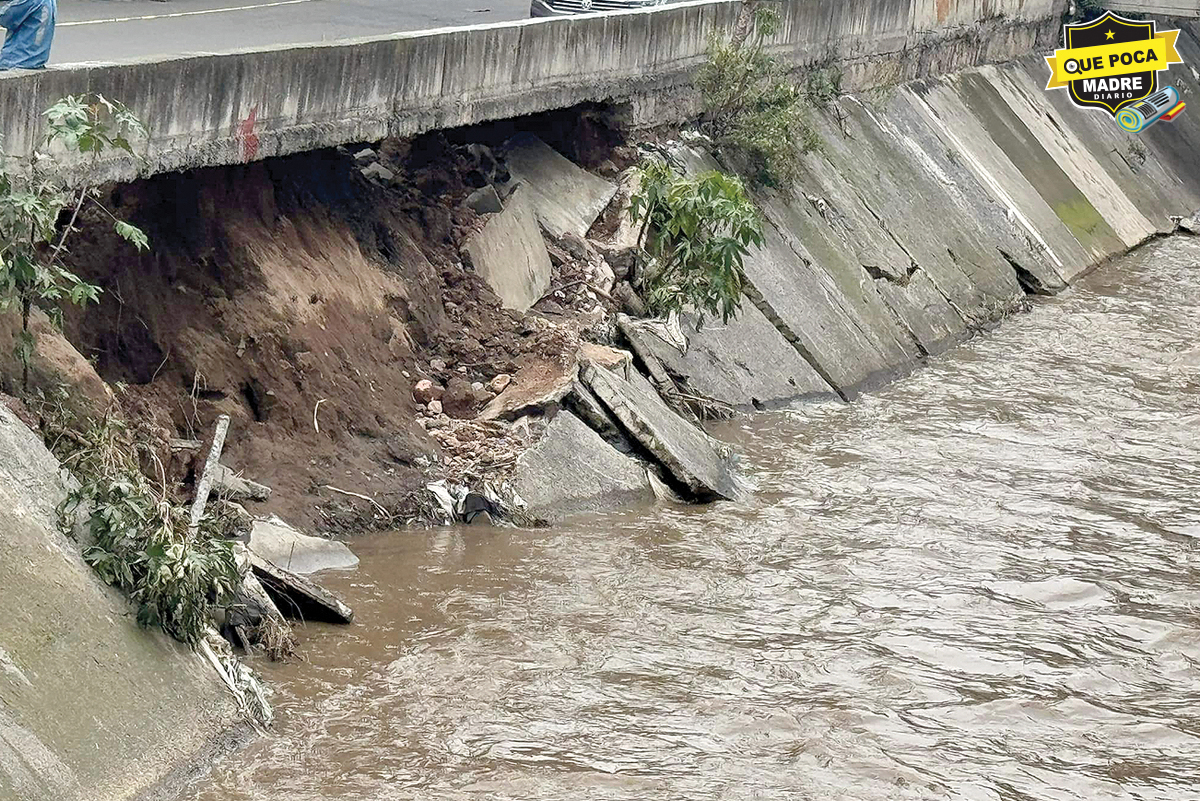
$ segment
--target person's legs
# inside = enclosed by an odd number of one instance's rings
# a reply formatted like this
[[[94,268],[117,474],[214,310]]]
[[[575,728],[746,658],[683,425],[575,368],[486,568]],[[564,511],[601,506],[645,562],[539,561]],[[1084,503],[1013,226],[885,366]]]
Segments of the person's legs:
[[[34,69],[44,67],[49,58],[56,19],[56,0],[12,0],[0,6],[0,26],[6,29],[5,43],[0,51],[0,69]]]

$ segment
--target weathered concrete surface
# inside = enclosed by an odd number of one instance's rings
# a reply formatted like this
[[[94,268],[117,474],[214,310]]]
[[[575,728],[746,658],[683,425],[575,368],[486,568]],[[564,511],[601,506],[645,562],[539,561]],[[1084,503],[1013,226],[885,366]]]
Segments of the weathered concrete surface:
[[[214,671],[196,655],[157,632],[139,629],[128,603],[100,582],[71,543],[57,532],[54,509],[65,493],[58,479],[58,465],[37,437],[0,404],[0,586],[0,760],[0,799],[26,801],[117,801],[178,780],[186,767],[206,761],[214,750],[226,746],[237,723],[235,704]]]
[[[355,567],[359,560],[344,543],[303,534],[276,516],[262,520],[256,520],[252,529],[248,546],[256,555],[286,570],[299,574],[308,574],[327,569],[342,569]]]
[[[833,390],[753,304],[744,302],[737,316],[726,323],[711,317],[697,330],[697,315],[689,313],[682,316],[683,330],[688,345],[685,352],[666,341],[645,326],[635,322],[621,326],[633,348],[644,360],[648,357],[655,358],[674,376],[678,376],[684,390],[743,409],[774,407],[792,400],[833,395]]]
[[[0,132],[10,153],[28,153],[42,135],[40,113],[65,95],[96,92],[124,101],[153,127],[150,141],[140,146],[143,163],[117,158],[89,171],[91,179],[125,180],[160,172],[239,163],[325,147],[514,117],[591,102],[622,103],[634,124],[663,124],[690,118],[699,106],[692,76],[706,60],[710,35],[731,32],[740,8],[736,2],[696,2],[643,11],[505,23],[411,33],[342,42],[112,64],[90,64],[0,75]],[[779,4],[782,25],[768,47],[797,67],[823,60],[832,52],[844,59],[850,88],[892,83],[1014,57],[1053,45],[1066,0],[943,0],[939,2],[808,0]]]
[[[580,168],[535,136],[524,133],[509,141],[504,148],[507,167],[520,192],[526,193],[543,228],[556,239],[567,233],[584,236],[600,214],[609,204],[618,189],[615,185]]]
[[[700,429],[674,412],[663,400],[645,378],[634,370],[627,381],[614,373],[588,364],[581,370],[581,378],[626,430],[628,434],[665,467],[678,483],[694,497],[702,499],[716,498],[735,499],[740,493],[731,460],[719,451],[713,440]]]
[[[552,267],[546,245],[537,221],[530,191],[524,187],[520,187],[507,199],[505,211],[489,219],[482,230],[470,239],[466,246],[472,266],[489,284],[507,308],[524,311],[541,299],[549,289]]]
[[[576,512],[612,507],[616,503],[634,503],[653,499],[645,467],[632,458],[617,451],[595,431],[570,412],[561,411],[550,422],[541,440],[519,458],[513,479],[513,487],[529,505],[531,513],[554,521]]]

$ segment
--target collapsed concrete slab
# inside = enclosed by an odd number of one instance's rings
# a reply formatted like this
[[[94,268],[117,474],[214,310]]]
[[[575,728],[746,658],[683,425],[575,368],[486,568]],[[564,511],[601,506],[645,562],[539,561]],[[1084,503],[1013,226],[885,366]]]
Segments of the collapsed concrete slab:
[[[327,569],[342,569],[355,567],[359,560],[344,543],[302,534],[275,515],[263,520],[255,520],[250,536],[249,547],[256,555],[278,566],[297,574],[308,574]]]
[[[665,403],[648,381],[635,371],[631,371],[630,379],[626,380],[616,374],[589,364],[582,369],[581,378],[626,430],[631,437],[665,467],[678,484],[690,495],[701,500],[717,498],[736,499],[740,494],[731,459],[719,451],[717,445],[705,432],[681,417]]]
[[[535,361],[525,365],[515,374],[505,390],[488,404],[477,417],[482,420],[493,420],[497,419],[512,420],[532,412],[542,410],[560,403],[569,392],[578,374],[578,364],[574,362],[565,365],[546,361]]]
[[[241,501],[250,500],[263,502],[268,501],[272,493],[271,488],[238,475],[236,471],[222,464],[218,464],[213,480],[213,490],[218,497],[233,501]]]
[[[775,406],[794,399],[833,395],[833,389],[751,302],[744,302],[737,316],[726,323],[711,318],[699,327],[697,314],[682,314],[682,329],[687,348],[682,350],[656,333],[653,326],[623,317],[618,325],[642,361],[657,360],[680,383],[683,390],[739,408],[759,408]]]
[[[482,230],[470,239],[466,246],[466,252],[474,269],[482,276],[507,308],[524,311],[543,297],[549,289],[552,272],[552,267],[547,249],[530,200],[531,193],[520,188],[506,201],[504,212],[491,217]]]
[[[654,498],[644,466],[631,457],[619,452],[571,412],[561,411],[549,424],[541,440],[519,457],[513,480],[513,487],[529,505],[529,511],[538,516],[554,521],[576,512],[608,508],[617,504],[644,502]]]
[[[522,133],[505,144],[505,154],[513,182],[520,184],[519,191],[527,191],[538,220],[548,233],[558,238],[569,232],[584,237],[599,215],[609,205],[617,190],[615,185],[582,169],[535,136]]]
[[[169,791],[193,768],[235,743],[241,730],[236,704],[215,671],[191,650],[158,632],[139,628],[128,601],[102,583],[80,557],[76,545],[58,532],[55,508],[65,495],[58,464],[37,436],[0,404],[0,606],[0,774],[0,798],[111,801],[135,797],[171,797]]]

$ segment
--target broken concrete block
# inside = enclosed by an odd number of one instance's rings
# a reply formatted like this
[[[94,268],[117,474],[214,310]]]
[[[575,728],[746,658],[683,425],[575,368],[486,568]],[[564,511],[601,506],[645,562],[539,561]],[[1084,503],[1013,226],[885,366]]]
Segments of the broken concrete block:
[[[383,183],[390,183],[395,177],[395,173],[391,170],[378,163],[373,163],[361,170],[362,175],[369,179],[377,180]]]
[[[569,231],[583,238],[616,193],[617,187],[608,181],[583,170],[532,134],[521,134],[509,140],[506,146],[507,165],[514,180],[522,183],[522,190],[528,191],[539,222],[551,236],[559,238]]]
[[[1178,230],[1182,232],[1194,235],[1200,235],[1200,214],[1194,216],[1181,219],[1177,226]]]
[[[570,394],[564,399],[564,405],[605,440],[623,453],[631,453],[633,449],[621,425],[589,388],[578,379],[573,385]]]
[[[470,239],[465,248],[474,268],[488,283],[507,308],[524,311],[543,297],[549,289],[552,269],[545,242],[526,192],[522,190],[513,194],[502,213],[492,216],[482,230]]]
[[[666,404],[645,378],[632,370],[630,380],[588,364],[581,372],[583,380],[635,440],[659,461],[691,496],[703,500],[717,498],[736,499],[740,493],[731,461],[705,432],[681,417]]]
[[[480,214],[490,214],[501,213],[504,207],[495,187],[490,184],[470,193],[463,204]]]
[[[554,417],[541,440],[519,457],[513,481],[514,488],[529,505],[529,512],[550,520],[557,520],[571,513],[609,507],[617,502],[628,503],[653,500],[645,468],[635,460],[619,452],[572,413],[564,411]]]
[[[582,362],[595,364],[609,370],[618,371],[623,377],[632,363],[634,357],[629,351],[589,342],[582,342],[580,348],[580,358]]]
[[[698,317],[692,313],[682,314],[681,329],[687,345],[683,350],[658,335],[653,324],[620,316],[619,326],[626,339],[644,362],[657,361],[672,375],[680,378],[686,391],[739,408],[772,406],[798,398],[832,395],[834,390],[761,313],[752,303],[744,302],[738,314],[727,323],[711,317],[697,330]]]
[[[518,371],[506,389],[489,403],[479,415],[479,419],[486,420],[500,419],[511,420],[558,403],[570,392],[573,383],[578,374],[578,365],[573,363],[568,365],[541,361],[527,364]]]
[[[342,569],[356,566],[359,560],[344,543],[303,534],[276,516],[254,521],[249,542],[249,549],[263,559],[294,573],[307,574],[328,569]]]
[[[368,147],[361,150],[354,154],[355,161],[361,166],[366,166],[378,161],[378,155],[374,149]]]
[[[224,465],[218,463],[213,482],[213,492],[219,497],[227,500],[240,501],[244,500],[263,501],[269,500],[272,492],[271,488],[253,481],[240,477],[236,472]]]
[[[285,616],[302,619],[346,624],[353,623],[353,610],[334,594],[297,574],[267,561],[251,551],[250,562],[254,574],[280,610]]]

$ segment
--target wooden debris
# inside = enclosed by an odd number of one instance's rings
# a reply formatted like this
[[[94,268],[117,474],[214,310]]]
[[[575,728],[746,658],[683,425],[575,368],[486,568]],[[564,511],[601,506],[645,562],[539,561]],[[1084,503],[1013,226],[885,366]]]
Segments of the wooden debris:
[[[189,530],[189,536],[194,536],[199,527],[212,487],[221,454],[230,423],[230,415],[222,415],[218,417],[212,445],[207,456],[191,511]]]

